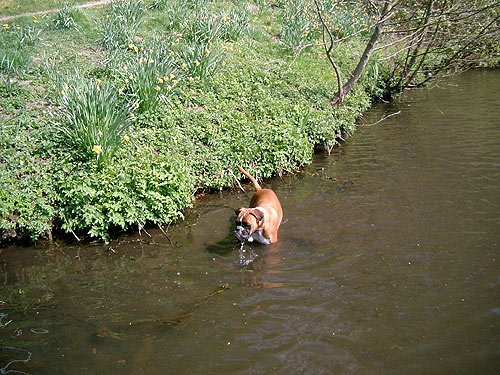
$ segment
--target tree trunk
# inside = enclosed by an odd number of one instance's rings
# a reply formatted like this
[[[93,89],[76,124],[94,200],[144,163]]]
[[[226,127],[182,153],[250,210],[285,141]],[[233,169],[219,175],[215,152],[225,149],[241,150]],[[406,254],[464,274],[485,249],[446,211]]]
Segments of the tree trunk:
[[[344,99],[346,95],[350,92],[359,79],[369,61],[372,54],[375,48],[375,46],[382,32],[384,22],[387,15],[390,11],[391,5],[391,1],[385,1],[384,4],[380,19],[379,20],[376,25],[372,35],[356,67],[352,75],[347,82],[343,85],[339,91],[331,101],[332,105],[337,105],[341,103]]]

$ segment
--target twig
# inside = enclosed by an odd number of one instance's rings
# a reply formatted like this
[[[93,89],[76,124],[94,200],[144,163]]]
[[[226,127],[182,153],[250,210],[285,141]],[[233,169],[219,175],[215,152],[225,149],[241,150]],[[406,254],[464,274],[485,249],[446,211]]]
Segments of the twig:
[[[229,172],[232,176],[236,182],[236,183],[241,190],[246,193],[246,192],[239,181],[239,180],[230,168],[229,171]]]
[[[75,238],[76,240],[80,242],[81,241],[78,236],[77,236],[73,230],[71,230],[71,232]]]
[[[139,235],[142,236],[141,230],[145,232],[150,238],[152,236],[145,230],[143,225],[141,224],[139,220],[137,220]]]
[[[58,248],[57,246],[57,250],[64,256],[68,255],[63,251],[63,249],[59,247]]]
[[[162,227],[160,223],[157,224],[159,228],[165,236],[170,244],[171,242],[171,241],[168,235],[167,234],[168,228],[169,230],[170,223],[170,221],[167,226],[167,230],[165,231]]]
[[[385,120],[393,116],[397,115],[401,113],[401,111],[399,111],[394,113],[393,113],[389,115],[383,117],[378,121],[374,123],[368,124],[361,124],[357,126],[372,126],[376,125]]]

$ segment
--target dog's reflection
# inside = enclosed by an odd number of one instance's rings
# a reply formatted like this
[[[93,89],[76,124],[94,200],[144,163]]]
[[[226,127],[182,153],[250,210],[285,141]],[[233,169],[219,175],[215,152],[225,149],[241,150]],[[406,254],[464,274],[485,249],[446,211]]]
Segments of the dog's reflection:
[[[211,253],[228,258],[234,258],[229,262],[235,269],[239,269],[240,273],[240,281],[242,285],[261,288],[279,288],[284,286],[283,283],[272,281],[266,275],[275,275],[281,273],[279,265],[284,261],[280,256],[283,243],[277,243],[270,246],[263,245],[255,242],[251,243],[245,242],[243,244],[236,240],[231,230],[226,237],[214,244],[210,244],[206,246],[206,250]]]

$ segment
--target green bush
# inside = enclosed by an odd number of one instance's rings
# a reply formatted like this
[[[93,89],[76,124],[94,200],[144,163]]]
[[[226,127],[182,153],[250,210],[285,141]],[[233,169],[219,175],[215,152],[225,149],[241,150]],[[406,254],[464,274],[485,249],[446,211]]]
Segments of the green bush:
[[[0,148],[2,152],[0,158],[0,240],[6,240],[12,238],[29,238],[35,240],[49,232],[52,226],[52,220],[56,214],[55,201],[55,195],[52,183],[52,168],[50,159],[43,156],[40,149],[43,145],[43,136],[39,130],[31,128],[29,118],[21,118],[17,120],[5,121],[0,118]]]
[[[137,139],[134,146],[131,144],[121,150],[114,163],[98,170],[89,165],[85,168],[76,168],[68,173],[60,174],[57,184],[57,194],[60,210],[58,215],[63,230],[76,233],[87,231],[89,236],[108,240],[112,232],[133,227],[140,229],[147,223],[163,224],[182,218],[181,209],[190,206],[193,192],[191,176],[183,160],[178,157],[151,148]]]

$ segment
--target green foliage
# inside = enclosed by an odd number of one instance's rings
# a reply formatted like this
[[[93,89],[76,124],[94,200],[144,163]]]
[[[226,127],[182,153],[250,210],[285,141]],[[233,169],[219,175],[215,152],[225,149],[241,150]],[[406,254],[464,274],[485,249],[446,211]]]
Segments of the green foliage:
[[[294,49],[300,49],[310,42],[311,33],[313,29],[311,15],[312,10],[311,3],[307,0],[292,0],[283,2],[283,9],[281,15],[281,41],[288,47]]]
[[[119,96],[114,86],[108,83],[104,84],[92,79],[86,79],[79,74],[69,77],[60,84],[59,102],[62,108],[63,120],[56,126],[61,135],[61,143],[68,151],[74,152],[76,158],[82,160],[96,160],[98,166],[109,163],[127,135],[129,125],[128,110]]]
[[[113,165],[108,165],[97,171],[90,166],[71,170],[67,173],[61,174],[57,182],[57,193],[61,209],[59,214],[62,229],[69,232],[80,232],[87,228],[89,236],[108,240],[111,232],[118,229],[125,230],[131,227],[141,229],[147,223],[167,223],[182,217],[179,207],[189,207],[193,191],[189,173],[183,161],[176,157],[151,148],[137,140],[137,148],[131,145],[120,152]]]
[[[199,43],[211,43],[219,38],[222,26],[221,21],[218,17],[210,14],[205,10],[192,12],[192,17],[186,18],[185,19],[181,26],[184,38],[189,41]]]
[[[11,25],[10,32],[13,37],[12,40],[14,48],[19,49],[26,47],[31,47],[35,45],[40,39],[41,29],[35,25],[28,25]]]
[[[9,24],[0,31],[0,74],[13,84],[10,91],[0,85],[0,236],[39,239],[53,227],[77,234],[107,240],[117,231],[140,228],[149,223],[166,223],[181,218],[183,210],[190,206],[195,192],[226,188],[234,184],[235,164],[239,163],[261,178],[295,170],[310,161],[315,145],[325,145],[329,151],[344,135],[353,133],[356,120],[370,104],[371,97],[382,93],[382,84],[389,74],[385,56],[376,52],[357,85],[340,106],[332,108],[330,102],[336,83],[321,48],[310,48],[292,56],[282,45],[295,49],[320,43],[319,24],[312,0],[254,1],[259,7],[246,2],[158,0],[148,2],[148,9],[138,0],[113,1],[103,10],[85,11],[86,23],[78,22],[79,32],[63,33],[51,26],[40,35],[35,19],[24,25]],[[366,43],[364,31],[367,12],[346,2],[320,0],[319,4],[328,14],[325,20],[335,26],[335,38],[350,37],[336,45],[335,58],[342,73],[352,71]],[[72,17],[68,8],[55,15],[63,25]],[[101,22],[91,22],[100,16]]]
[[[225,188],[234,183],[234,165],[239,162],[261,177],[268,177],[279,171],[293,171],[310,161],[315,143],[333,145],[339,136],[352,131],[355,118],[370,100],[363,89],[346,102],[346,107],[332,112],[329,102],[331,77],[320,63],[321,57],[312,50],[290,61],[272,38],[248,39],[250,12],[241,2],[226,8],[211,9],[208,2],[156,2],[148,11],[148,18],[158,9],[165,9],[159,17],[166,23],[144,24],[144,30],[155,29],[154,35],[141,34],[142,9],[136,1],[113,2],[106,10],[97,31],[106,50],[104,65],[97,61],[78,68],[82,73],[63,73],[78,61],[66,54],[63,65],[59,57],[42,54],[37,71],[59,111],[59,117],[51,115],[53,125],[27,134],[25,122],[18,127],[25,140],[30,138],[41,148],[18,154],[19,159],[9,158],[7,171],[1,175],[2,195],[8,203],[2,206],[2,233],[37,238],[44,235],[53,225],[67,232],[108,240],[114,231],[140,227],[150,223],[165,223],[182,217],[182,210],[190,205],[194,192]],[[16,174],[14,165],[22,161],[30,167],[21,175]],[[350,50],[345,48],[345,61],[350,61]],[[91,29],[86,36],[91,40],[96,37]]]
[[[324,20],[330,26],[330,30],[335,38],[340,39],[348,38],[358,34],[364,36],[369,35],[373,21],[364,6],[347,1],[334,2],[330,0],[323,0],[323,14],[325,15]]]
[[[18,75],[25,71],[29,65],[31,59],[29,55],[25,49],[9,49],[3,51],[0,55],[0,75],[8,93],[12,91],[12,80],[15,75]]]
[[[41,148],[45,146],[43,140],[43,131],[31,127],[31,119],[21,117],[17,120],[6,121],[0,118],[0,147],[2,151],[0,157],[0,240],[6,240],[12,238],[30,238],[34,240],[50,231],[56,211],[54,206],[55,196],[53,189],[51,171],[51,161],[41,153]]]
[[[5,24],[0,27],[0,77],[8,93],[12,92],[13,80],[14,76],[19,76],[26,71],[31,61],[31,48],[37,43],[40,37],[41,29],[35,25],[25,24],[21,25],[17,24]]]
[[[320,30],[320,24],[316,6],[313,0],[293,0],[278,2],[282,8],[281,15],[281,40],[288,47],[294,49],[300,49],[310,44],[314,39],[318,37]],[[354,4],[350,1],[317,0],[317,4],[320,10],[323,19],[331,31],[334,38],[339,39],[343,39],[358,35],[365,37],[369,34],[373,21],[368,12],[362,4]]]
[[[250,23],[248,11],[243,7],[239,8],[236,8],[229,11],[222,10],[218,16],[219,21],[220,25],[220,39],[228,41],[236,41],[240,39],[242,35],[248,31]]]
[[[181,30],[182,28],[181,24],[184,22],[191,10],[188,2],[184,1],[162,0],[156,0],[150,5],[150,9],[158,11],[162,11],[162,27],[164,27],[168,30]]]

